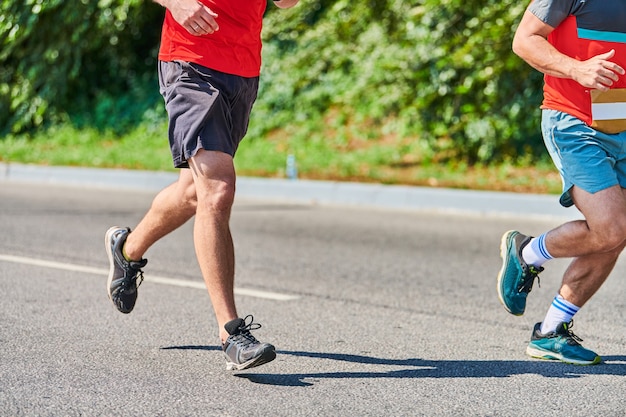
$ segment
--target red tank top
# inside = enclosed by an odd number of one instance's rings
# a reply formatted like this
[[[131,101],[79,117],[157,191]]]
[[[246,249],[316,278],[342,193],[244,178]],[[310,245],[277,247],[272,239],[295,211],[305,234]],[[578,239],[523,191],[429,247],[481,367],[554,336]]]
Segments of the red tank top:
[[[201,36],[195,36],[191,34],[183,27],[175,21],[171,13],[167,9],[163,25],[158,59],[164,61],[181,60],[196,63],[221,72],[246,77],[255,77],[259,76],[261,64],[261,37],[262,21],[266,6],[266,0],[199,0],[219,16],[215,19],[219,25],[219,30],[214,33]]]

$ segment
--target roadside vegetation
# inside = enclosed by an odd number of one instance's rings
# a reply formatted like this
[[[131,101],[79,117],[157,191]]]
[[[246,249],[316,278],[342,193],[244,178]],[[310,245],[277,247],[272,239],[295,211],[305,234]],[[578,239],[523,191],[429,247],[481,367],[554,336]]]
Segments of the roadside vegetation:
[[[264,62],[260,91],[247,137],[235,158],[239,175],[284,177],[286,156],[295,154],[300,178],[547,193],[559,193],[561,182],[543,147],[539,131],[539,106],[541,98],[541,77],[510,52],[511,35],[526,5],[515,1],[424,0],[419,2],[391,0],[307,0],[292,10],[278,10],[269,3],[264,32]],[[1,1],[0,43],[0,160],[7,162],[162,170],[172,170],[166,136],[165,115],[156,80],[156,56],[163,10],[153,2],[137,0],[111,0],[96,2],[64,2],[59,0]]]

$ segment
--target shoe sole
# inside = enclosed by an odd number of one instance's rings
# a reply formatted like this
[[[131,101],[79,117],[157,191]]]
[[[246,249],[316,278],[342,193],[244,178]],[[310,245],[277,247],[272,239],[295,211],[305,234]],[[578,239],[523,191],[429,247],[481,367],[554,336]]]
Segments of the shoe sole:
[[[500,255],[503,261],[502,266],[498,274],[497,279],[497,286],[496,288],[499,300],[502,305],[508,313],[518,316],[522,316],[524,312],[520,313],[515,313],[510,310],[506,305],[502,293],[502,286],[503,276],[508,266],[508,244],[509,236],[516,231],[512,230],[509,230],[502,236],[500,248]]]
[[[227,370],[242,370],[251,368],[259,366],[272,361],[276,358],[276,354],[275,350],[271,349],[266,351],[261,355],[246,362],[241,364],[237,364],[232,362],[227,362],[226,367]]]
[[[554,352],[528,346],[526,350],[526,354],[531,357],[538,359],[547,360],[558,360],[569,364],[585,366],[586,365],[591,365],[598,364],[602,361],[600,356],[596,356],[593,361],[578,360],[567,358],[560,354]]]
[[[106,231],[105,238],[105,246],[106,250],[109,260],[110,264],[110,268],[108,277],[107,282],[107,292],[109,299],[113,302],[112,298],[111,289],[111,284],[113,279],[114,269],[114,258],[111,247],[111,237],[115,231],[116,231],[122,228],[118,226],[113,226]]]

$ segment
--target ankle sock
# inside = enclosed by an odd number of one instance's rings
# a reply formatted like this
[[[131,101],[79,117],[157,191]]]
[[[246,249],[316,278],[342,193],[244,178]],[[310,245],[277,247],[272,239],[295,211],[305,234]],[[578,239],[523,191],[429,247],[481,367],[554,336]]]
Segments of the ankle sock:
[[[553,258],[549,253],[546,247],[545,242],[546,232],[538,237],[532,238],[530,242],[526,245],[522,251],[522,258],[528,265],[532,265],[536,267],[540,267],[547,261]]]
[[[125,249],[125,245],[123,245],[122,248],[122,254],[126,261],[130,262],[133,261],[126,253]]]
[[[555,331],[558,325],[563,322],[568,323],[572,320],[573,316],[579,311],[580,307],[578,307],[564,299],[560,294],[557,294],[552,303],[541,326],[540,333],[545,334]]]

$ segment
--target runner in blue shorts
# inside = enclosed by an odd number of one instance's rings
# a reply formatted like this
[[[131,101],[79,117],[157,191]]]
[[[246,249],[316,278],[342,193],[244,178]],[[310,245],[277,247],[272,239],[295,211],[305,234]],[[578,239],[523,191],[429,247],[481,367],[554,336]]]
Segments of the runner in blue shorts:
[[[524,14],[513,39],[513,51],[530,65],[544,74],[544,97],[542,105],[542,132],[545,144],[562,178],[564,188],[559,202],[566,207],[574,206],[584,215],[584,220],[569,221],[536,237],[528,236],[514,230],[504,233],[501,243],[502,266],[497,277],[498,298],[510,314],[524,315],[527,296],[546,261],[555,258],[573,258],[562,279],[561,286],[542,321],[535,324],[526,352],[531,357],[560,360],[571,364],[586,365],[602,362],[600,356],[580,344],[582,340],[572,332],[573,317],[592,297],[608,277],[626,244],[626,124],[626,28],[623,17],[626,13],[626,2],[619,0],[532,0]]]

